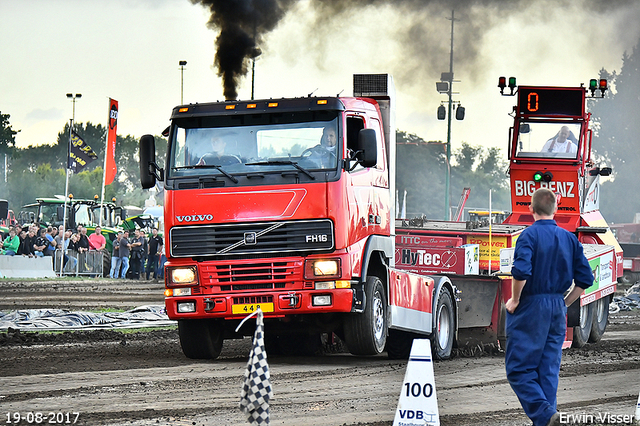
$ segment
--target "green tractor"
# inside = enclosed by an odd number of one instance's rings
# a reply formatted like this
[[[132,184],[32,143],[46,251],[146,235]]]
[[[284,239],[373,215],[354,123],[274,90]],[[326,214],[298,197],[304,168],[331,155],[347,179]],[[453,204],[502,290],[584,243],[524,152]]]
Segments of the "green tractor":
[[[110,269],[112,248],[117,232],[126,229],[124,225],[129,220],[124,209],[112,202],[99,203],[97,195],[94,200],[86,199],[75,199],[70,195],[66,203],[67,207],[66,222],[65,221],[65,202],[64,197],[58,196],[51,198],[37,198],[35,203],[29,204],[24,206],[20,216],[26,222],[36,223],[41,227],[58,227],[64,223],[64,228],[75,230],[81,225],[87,228],[88,235],[94,232],[97,225],[102,226],[102,232],[106,240],[106,245],[103,251],[103,275],[107,276]]]

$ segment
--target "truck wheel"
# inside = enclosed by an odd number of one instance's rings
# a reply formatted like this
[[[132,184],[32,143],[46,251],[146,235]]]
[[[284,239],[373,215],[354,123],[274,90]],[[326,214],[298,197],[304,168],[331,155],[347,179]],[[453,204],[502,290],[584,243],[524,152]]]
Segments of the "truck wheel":
[[[405,360],[409,358],[412,345],[414,339],[414,335],[415,334],[400,330],[390,329],[386,344],[386,349],[389,359],[401,359]]]
[[[110,276],[111,262],[111,254],[109,254],[105,249],[103,252],[103,271],[102,276],[104,277],[108,277]]]
[[[588,341],[590,343],[595,343],[601,340],[606,328],[608,322],[609,310],[609,297],[604,297],[594,302],[594,309],[593,320],[590,335]]]
[[[178,320],[178,329],[181,347],[186,357],[193,359],[216,359],[220,354],[223,343],[222,324],[217,321],[197,319],[191,320]]]
[[[383,286],[381,281],[378,277],[370,276],[365,284],[365,309],[363,313],[359,314],[350,314],[345,322],[344,328],[346,343],[351,354],[358,355],[376,355],[381,353],[385,347],[387,336],[387,304]]]
[[[580,348],[584,346],[588,341],[591,331],[593,319],[593,303],[580,307],[580,325],[573,327],[573,335],[572,348]],[[576,303],[580,303],[577,300]]]
[[[448,289],[443,289],[438,298],[435,314],[435,328],[431,335],[431,339],[432,353],[434,358],[443,360],[451,358],[455,331],[455,326],[453,304],[453,300],[451,294]]]

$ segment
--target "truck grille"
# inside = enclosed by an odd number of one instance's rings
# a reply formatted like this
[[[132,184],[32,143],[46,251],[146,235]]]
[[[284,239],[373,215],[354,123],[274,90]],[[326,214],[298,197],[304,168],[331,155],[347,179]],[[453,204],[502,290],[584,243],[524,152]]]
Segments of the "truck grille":
[[[305,253],[330,250],[334,248],[333,222],[327,219],[308,221],[256,222],[251,223],[206,225],[174,227],[170,229],[171,257],[197,257],[214,256],[219,257],[241,255],[296,253]]]
[[[284,262],[268,262],[233,264],[220,264],[216,265],[200,266],[200,275],[202,286],[217,286],[220,291],[264,290],[281,289],[286,287],[287,283],[291,283],[302,278],[302,261]]]

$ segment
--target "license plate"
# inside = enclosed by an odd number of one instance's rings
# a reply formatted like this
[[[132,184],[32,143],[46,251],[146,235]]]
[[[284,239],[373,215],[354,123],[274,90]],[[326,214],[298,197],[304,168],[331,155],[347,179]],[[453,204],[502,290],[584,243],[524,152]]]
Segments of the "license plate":
[[[232,305],[232,314],[248,314],[252,313],[259,308],[264,312],[274,312],[274,303],[260,303],[256,304],[240,304]]]

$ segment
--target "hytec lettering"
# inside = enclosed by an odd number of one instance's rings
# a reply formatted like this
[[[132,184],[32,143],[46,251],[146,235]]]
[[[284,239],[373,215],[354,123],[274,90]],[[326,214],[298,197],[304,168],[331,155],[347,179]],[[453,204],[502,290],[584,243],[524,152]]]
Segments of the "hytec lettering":
[[[532,180],[528,181],[519,180],[515,180],[514,183],[515,195],[528,197],[532,196],[535,191],[540,188],[546,188],[554,192],[560,193],[562,197],[575,198],[574,187],[575,189],[575,182],[567,181],[569,182],[558,182],[554,181],[548,182],[536,182]]]

